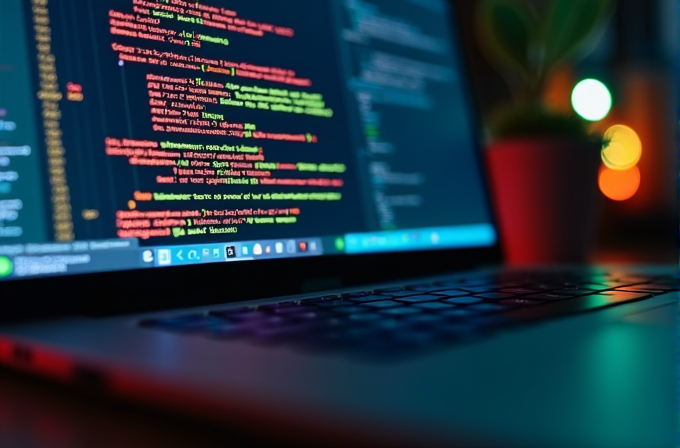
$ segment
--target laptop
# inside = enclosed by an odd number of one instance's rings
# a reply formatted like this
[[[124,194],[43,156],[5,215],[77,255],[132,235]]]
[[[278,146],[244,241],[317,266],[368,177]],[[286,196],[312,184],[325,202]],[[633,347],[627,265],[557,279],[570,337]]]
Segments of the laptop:
[[[0,5],[0,278],[0,363],[16,369],[109,396],[251,432],[272,444],[390,446],[646,446],[671,446],[676,429],[674,325],[678,286],[673,267],[558,267],[533,270],[505,269],[480,154],[479,125],[475,117],[454,4],[444,0],[215,0],[196,2],[177,0],[1,0]]]

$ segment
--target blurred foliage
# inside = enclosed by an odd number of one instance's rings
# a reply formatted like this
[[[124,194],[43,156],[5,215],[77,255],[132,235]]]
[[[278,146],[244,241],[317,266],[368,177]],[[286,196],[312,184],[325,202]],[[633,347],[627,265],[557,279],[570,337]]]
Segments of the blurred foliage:
[[[492,134],[496,137],[519,134],[562,135],[568,134],[574,137],[589,138],[588,124],[576,115],[561,114],[550,110],[543,102],[543,95],[547,79],[554,70],[562,64],[575,63],[592,49],[601,37],[613,10],[613,0],[549,0],[545,7],[540,10],[530,0],[481,0],[478,12],[478,32],[482,48],[490,62],[508,82],[513,94],[515,105],[503,107],[491,120]]]
[[[538,137],[560,137],[592,141],[597,143],[602,142],[602,136],[590,131],[590,123],[573,113],[566,113],[553,110],[542,104],[527,104],[510,104],[500,108],[490,117],[489,123],[495,138],[500,139],[531,136]]]

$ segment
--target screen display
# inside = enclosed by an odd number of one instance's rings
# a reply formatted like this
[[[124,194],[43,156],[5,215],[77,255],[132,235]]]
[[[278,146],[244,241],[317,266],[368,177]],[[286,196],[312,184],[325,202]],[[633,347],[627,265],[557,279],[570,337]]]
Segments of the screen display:
[[[0,5],[0,280],[20,278],[262,259],[491,246],[496,240],[475,148],[469,103],[470,89],[463,79],[461,57],[449,4],[443,0],[1,0]]]

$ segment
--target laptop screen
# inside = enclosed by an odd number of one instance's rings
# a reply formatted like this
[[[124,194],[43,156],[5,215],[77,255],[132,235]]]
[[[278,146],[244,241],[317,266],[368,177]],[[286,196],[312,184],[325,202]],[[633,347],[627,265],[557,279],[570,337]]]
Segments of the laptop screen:
[[[313,256],[485,247],[495,245],[496,237],[475,150],[469,88],[461,75],[462,61],[447,0],[101,0],[1,0],[0,5],[0,279],[24,278],[210,263]]]

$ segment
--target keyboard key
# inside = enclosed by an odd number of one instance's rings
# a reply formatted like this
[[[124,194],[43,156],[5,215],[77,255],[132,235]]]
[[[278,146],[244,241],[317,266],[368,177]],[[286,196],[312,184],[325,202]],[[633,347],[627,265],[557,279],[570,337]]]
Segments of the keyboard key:
[[[357,291],[355,292],[354,292],[342,294],[342,297],[347,298],[356,298],[370,295],[373,293],[369,291]]]
[[[350,300],[355,303],[365,303],[389,299],[392,298],[385,295],[381,295],[373,294],[369,295],[360,297],[351,298]]]
[[[484,282],[465,282],[458,285],[451,289],[463,289],[480,288],[480,289],[484,288],[488,290],[494,290],[499,288],[500,286],[499,282],[495,281],[488,281]]]
[[[495,285],[493,286],[486,286],[474,287],[460,286],[462,287],[456,289],[470,292],[471,293],[483,293],[490,292],[495,290],[497,286]]]
[[[446,310],[454,308],[456,305],[446,303],[438,302],[431,302],[427,303],[421,303],[413,306],[415,307],[431,311]]]
[[[455,304],[462,304],[460,305],[469,304],[475,304],[483,302],[483,300],[479,298],[470,296],[464,296],[462,297],[454,297],[443,300],[444,303]]]
[[[533,285],[531,287],[541,290],[538,292],[542,291],[547,292],[568,287],[570,284],[570,282],[558,282],[554,283],[540,283]]]
[[[384,300],[386,301],[373,302],[364,304],[363,306],[377,309],[384,308],[397,307],[404,306],[400,303],[395,301],[389,300]]]
[[[526,295],[531,294],[540,293],[543,291],[539,288],[509,288],[505,289],[502,289],[497,292],[511,294],[515,296],[522,295]]]
[[[355,303],[348,300],[344,300],[342,299],[340,300],[334,300],[316,304],[315,305],[319,307],[326,308],[331,308],[343,306],[351,306],[355,305]]]
[[[513,281],[505,282],[505,281],[496,285],[497,287],[496,289],[520,288],[529,287],[533,288],[537,288],[538,287],[534,284],[530,284],[532,283],[524,281],[512,282]]]
[[[658,284],[639,284],[641,285],[630,286],[626,286],[617,288],[615,289],[619,291],[640,292],[646,292],[659,294],[671,291],[676,291],[680,289],[680,288],[674,286]]]
[[[556,301],[568,299],[580,295],[579,293],[573,294],[575,293],[565,292],[566,293],[548,292],[550,293],[531,294],[533,295],[523,296],[523,297],[529,300],[552,301]]]
[[[401,302],[410,303],[415,303],[430,302],[439,300],[443,297],[439,296],[433,295],[415,295],[417,296],[413,296],[404,298],[401,298],[397,299]]]
[[[467,291],[459,290],[454,290],[448,289],[450,290],[443,290],[434,292],[431,294],[450,297],[468,296],[472,294],[471,293]]]
[[[489,293],[475,294],[475,297],[481,298],[487,300],[499,300],[506,299],[514,297],[514,295],[513,294],[503,293],[499,293],[491,292],[493,293]]]
[[[397,308],[388,308],[381,311],[383,314],[399,316],[404,315],[408,315],[420,313],[424,310],[416,307],[410,307],[404,306]]]
[[[597,291],[590,289],[569,288],[565,289],[552,291],[549,293],[554,294],[561,295],[569,297],[574,297],[591,294],[597,292],[602,292],[608,290],[608,288]]]
[[[318,298],[306,299],[302,302],[308,304],[312,303],[313,304],[326,302],[332,300],[337,300],[343,298],[339,295],[331,295],[322,297]]]
[[[387,292],[383,293],[384,295],[389,296],[395,298],[406,297],[416,295],[420,293],[417,291],[402,290],[402,291],[391,292],[387,293]]]

